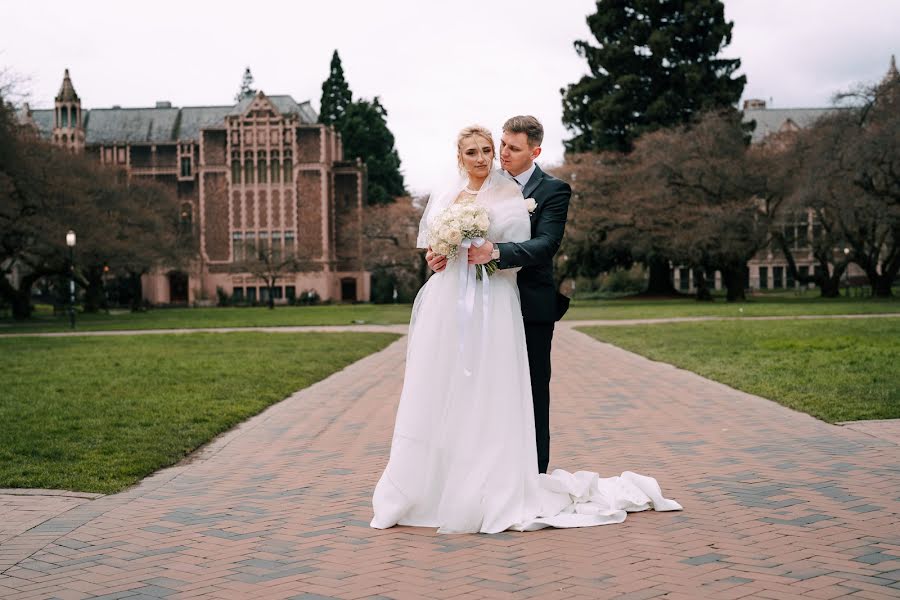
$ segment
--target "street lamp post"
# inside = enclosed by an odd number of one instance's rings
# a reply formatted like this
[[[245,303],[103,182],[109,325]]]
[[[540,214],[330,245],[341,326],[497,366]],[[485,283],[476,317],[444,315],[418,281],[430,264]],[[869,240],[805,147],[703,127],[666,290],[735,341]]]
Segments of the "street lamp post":
[[[844,275],[845,289],[846,295],[849,299],[850,296],[849,275],[849,258],[850,250],[848,247],[844,247],[843,250],[845,257]]]
[[[75,327],[75,280],[74,257],[74,249],[76,242],[76,233],[70,229],[66,235],[66,244],[69,249],[70,292],[69,303],[69,309],[70,325],[73,330]]]

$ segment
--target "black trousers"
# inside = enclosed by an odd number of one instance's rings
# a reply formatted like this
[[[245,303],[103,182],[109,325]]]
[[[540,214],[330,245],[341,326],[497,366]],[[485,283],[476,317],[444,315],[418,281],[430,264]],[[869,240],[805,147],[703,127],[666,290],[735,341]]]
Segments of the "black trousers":
[[[526,323],[524,325],[533,399],[538,465],[539,473],[546,473],[549,462],[550,435],[549,428],[549,405],[550,401],[549,386],[551,375],[551,346],[554,327],[554,323]]]

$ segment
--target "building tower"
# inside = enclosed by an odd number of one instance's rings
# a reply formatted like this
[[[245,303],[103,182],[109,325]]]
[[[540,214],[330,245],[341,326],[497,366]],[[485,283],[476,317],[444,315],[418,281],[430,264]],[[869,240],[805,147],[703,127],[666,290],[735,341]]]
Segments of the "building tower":
[[[54,143],[75,152],[83,152],[85,143],[85,134],[80,99],[75,91],[70,78],[68,69],[65,69],[64,78],[59,92],[55,99],[53,138]]]

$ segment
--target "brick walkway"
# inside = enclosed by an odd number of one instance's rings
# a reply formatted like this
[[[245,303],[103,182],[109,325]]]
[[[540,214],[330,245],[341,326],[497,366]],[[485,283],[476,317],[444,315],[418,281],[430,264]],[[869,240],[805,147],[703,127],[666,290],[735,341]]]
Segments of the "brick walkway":
[[[370,530],[370,493],[386,461],[405,351],[403,340],[275,406],[223,436],[179,466],[159,472],[125,493],[93,499],[74,497],[54,505],[59,514],[38,525],[21,518],[9,496],[0,495],[0,517],[21,525],[0,541],[0,598],[291,598],[311,600],[326,598],[665,598],[669,600],[756,598],[900,598],[900,448],[891,437],[827,424],[775,404],[600,343],[562,325],[554,348],[553,466],[591,469],[609,475],[629,469],[657,477],[667,495],[685,505],[684,513],[633,513],[624,524],[577,530],[447,536],[421,529]],[[61,501],[36,496],[33,503]]]

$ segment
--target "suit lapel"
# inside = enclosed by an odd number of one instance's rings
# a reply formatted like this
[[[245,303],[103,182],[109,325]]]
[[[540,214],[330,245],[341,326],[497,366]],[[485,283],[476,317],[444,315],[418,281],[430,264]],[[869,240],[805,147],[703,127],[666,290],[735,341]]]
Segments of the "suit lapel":
[[[536,188],[537,188],[544,176],[543,172],[538,165],[535,165],[535,169],[528,181],[524,186],[522,191],[525,198],[529,198]]]

